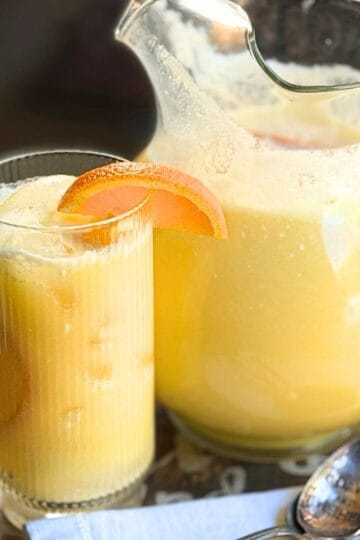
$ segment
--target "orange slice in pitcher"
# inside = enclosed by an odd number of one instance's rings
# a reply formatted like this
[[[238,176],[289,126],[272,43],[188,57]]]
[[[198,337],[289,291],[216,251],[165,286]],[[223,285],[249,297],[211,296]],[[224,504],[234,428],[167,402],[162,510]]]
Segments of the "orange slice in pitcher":
[[[209,189],[198,180],[174,168],[146,163],[122,162],[116,162],[87,172],[77,178],[64,194],[58,206],[58,211],[68,214],[86,215],[94,217],[99,220],[108,218],[129,211],[142,201],[150,190],[153,196],[152,205],[154,227],[180,230],[220,238],[227,238],[227,231],[224,215],[219,202]]]
[[[19,419],[29,405],[30,397],[30,378],[27,373],[27,371],[19,353],[10,341],[8,335],[6,341],[3,337],[0,341],[1,382],[0,385],[0,430],[4,427],[14,422],[15,419]]]

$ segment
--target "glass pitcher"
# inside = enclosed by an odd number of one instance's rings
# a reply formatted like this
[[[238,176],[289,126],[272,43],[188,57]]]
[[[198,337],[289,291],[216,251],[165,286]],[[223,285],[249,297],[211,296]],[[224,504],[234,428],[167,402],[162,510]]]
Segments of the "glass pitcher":
[[[155,135],[141,158],[175,166],[201,179],[220,198],[227,220],[229,239],[219,240],[160,230],[155,239],[156,337],[157,389],[159,399],[166,405],[175,424],[198,444],[227,455],[269,460],[331,448],[353,433],[360,420],[360,70],[359,37],[360,3],[337,0],[297,2],[288,27],[285,12],[270,40],[262,18],[256,34],[247,12],[256,17],[256,2],[242,2],[248,12],[229,0],[151,0],[132,1],[117,30],[117,39],[127,44],[142,61],[155,90],[158,120]],[[297,32],[302,37],[299,47],[291,43]],[[257,34],[264,50],[263,55],[257,43]]]

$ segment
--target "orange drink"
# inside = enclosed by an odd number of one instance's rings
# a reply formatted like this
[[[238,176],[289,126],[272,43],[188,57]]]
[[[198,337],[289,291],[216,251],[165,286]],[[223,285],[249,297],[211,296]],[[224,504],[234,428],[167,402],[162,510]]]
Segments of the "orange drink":
[[[178,426],[201,445],[227,454],[267,460],[329,448],[353,433],[360,420],[359,360],[360,332],[360,282],[357,275],[360,252],[360,110],[359,106],[360,72],[352,38],[360,24],[359,2],[329,2],[326,18],[316,2],[290,2],[288,8],[263,9],[258,2],[214,0],[195,2],[187,0],[132,0],[120,21],[115,36],[140,59],[155,92],[157,116],[156,129],[145,151],[149,161],[171,165],[199,178],[220,199],[228,224],[228,240],[224,242],[162,230],[155,235],[155,345],[157,393]],[[330,19],[337,35],[328,32]]]
[[[357,270],[360,262],[360,193],[348,167],[348,153],[340,148],[329,151],[328,163],[322,164],[322,155],[308,147],[331,146],[355,143],[360,137],[357,130],[322,120],[316,127],[316,141],[278,138],[269,130],[269,148],[260,153],[239,154],[238,164],[224,175],[213,176],[200,170],[205,165],[199,161],[198,174],[221,200],[228,227],[228,240],[223,242],[162,230],[155,234],[156,375],[158,396],[171,412],[174,422],[194,440],[207,447],[232,455],[244,454],[265,457],[298,454],[345,438],[360,420],[359,357],[357,352],[360,346],[360,283]],[[255,131],[265,124],[262,117],[251,116],[250,110],[236,121]],[[305,171],[301,181],[294,170]],[[282,146],[287,143],[289,154]]]
[[[57,175],[44,176],[0,185],[0,360],[0,477],[6,491],[4,513],[16,525],[45,513],[55,513],[127,504],[136,491],[152,459],[154,447],[153,317],[152,224],[221,237],[226,235],[225,220],[218,202],[199,181],[172,169],[121,161],[96,168],[79,176]],[[44,157],[44,163],[39,167],[39,154],[29,158],[25,165],[31,170],[90,168],[86,153],[79,165],[76,160],[77,154],[59,153]],[[89,164],[104,164],[104,159],[93,157]],[[0,165],[0,172],[9,174],[8,164]],[[22,168],[23,162],[19,157],[14,168]],[[46,166],[46,159],[53,163],[53,167]]]
[[[135,491],[152,459],[154,447],[153,368],[152,222],[149,197],[145,197],[139,206],[127,214],[109,221],[64,227],[57,217],[56,209],[61,196],[74,181],[72,176],[56,175],[2,186],[0,194],[4,200],[0,206],[0,347],[1,363],[0,386],[0,460],[2,480],[11,492],[5,499],[5,512],[16,524],[45,512],[59,512],[124,503]],[[102,236],[105,231],[108,239],[106,246],[91,240]]]

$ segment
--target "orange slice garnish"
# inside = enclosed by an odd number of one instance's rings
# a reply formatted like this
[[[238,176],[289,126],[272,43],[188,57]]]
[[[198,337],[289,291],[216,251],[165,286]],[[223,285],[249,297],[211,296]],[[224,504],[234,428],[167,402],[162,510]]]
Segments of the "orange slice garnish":
[[[227,238],[227,230],[224,215],[219,202],[209,189],[198,180],[174,168],[146,163],[122,162],[116,162],[84,173],[76,179],[63,196],[58,206],[58,211],[68,214],[83,215],[89,215],[99,220],[118,215],[131,210],[145,198],[150,189],[153,195],[152,206],[154,227],[180,230],[221,238]]]

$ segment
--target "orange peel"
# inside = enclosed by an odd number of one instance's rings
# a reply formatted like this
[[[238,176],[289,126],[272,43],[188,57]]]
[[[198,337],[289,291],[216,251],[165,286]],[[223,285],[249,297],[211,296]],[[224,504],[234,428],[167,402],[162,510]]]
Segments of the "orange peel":
[[[146,196],[148,192],[152,191],[152,214],[155,227],[180,230],[220,238],[227,238],[226,222],[220,203],[209,189],[197,179],[171,167],[146,163],[138,163],[125,161],[114,163],[88,171],[79,176],[64,194],[58,206],[58,211],[66,214],[87,215],[100,220],[119,215],[129,211],[140,203]]]

